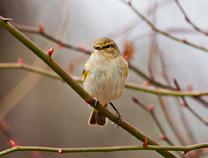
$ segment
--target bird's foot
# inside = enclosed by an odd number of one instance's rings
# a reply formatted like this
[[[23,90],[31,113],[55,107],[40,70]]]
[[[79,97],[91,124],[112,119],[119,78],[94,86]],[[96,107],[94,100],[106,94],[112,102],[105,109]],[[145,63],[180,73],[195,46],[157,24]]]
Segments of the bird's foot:
[[[118,127],[122,121],[122,117],[120,113],[118,112],[116,112],[117,122],[116,121],[117,127],[118,129]]]
[[[112,102],[110,102],[110,104],[115,111],[116,112],[117,122],[116,120],[117,127],[117,129],[120,124],[122,120],[121,114],[120,113],[115,106],[114,106]]]

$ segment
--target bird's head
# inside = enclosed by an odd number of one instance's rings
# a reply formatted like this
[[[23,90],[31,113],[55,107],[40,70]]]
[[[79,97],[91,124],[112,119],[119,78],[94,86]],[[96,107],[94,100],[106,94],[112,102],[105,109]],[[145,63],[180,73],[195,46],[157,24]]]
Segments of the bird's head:
[[[104,55],[109,55],[118,56],[116,55],[120,54],[120,52],[117,45],[116,44],[112,39],[105,37],[101,38],[100,38],[95,41],[93,46],[95,50]]]

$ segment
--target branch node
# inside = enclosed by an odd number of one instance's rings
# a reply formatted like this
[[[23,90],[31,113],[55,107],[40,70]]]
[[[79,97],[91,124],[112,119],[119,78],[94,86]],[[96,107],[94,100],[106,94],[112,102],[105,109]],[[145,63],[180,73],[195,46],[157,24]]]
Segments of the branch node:
[[[128,5],[132,6],[130,5],[132,5],[132,0],[128,0]]]
[[[143,146],[144,148],[148,148],[148,141],[147,137],[144,137]]]
[[[137,98],[133,97],[132,98],[133,102],[137,104],[139,104],[139,100]]]
[[[63,149],[61,148],[59,148],[58,151],[58,153],[62,154],[63,153]]]

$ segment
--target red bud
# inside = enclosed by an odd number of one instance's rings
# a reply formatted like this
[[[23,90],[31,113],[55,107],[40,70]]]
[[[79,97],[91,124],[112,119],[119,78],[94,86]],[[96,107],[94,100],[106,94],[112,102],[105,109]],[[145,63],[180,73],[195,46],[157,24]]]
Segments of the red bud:
[[[54,51],[53,48],[50,48],[48,51],[48,56],[51,57]]]
[[[18,57],[17,63],[22,65],[23,63],[24,65],[24,60],[21,56],[19,59]]]
[[[40,23],[38,27],[39,32],[42,33],[45,31],[44,25]]]
[[[10,139],[9,142],[12,147],[13,147],[17,146],[16,142],[12,139]]]
[[[154,110],[155,109],[155,105],[151,104],[147,107],[149,112],[152,113]]]

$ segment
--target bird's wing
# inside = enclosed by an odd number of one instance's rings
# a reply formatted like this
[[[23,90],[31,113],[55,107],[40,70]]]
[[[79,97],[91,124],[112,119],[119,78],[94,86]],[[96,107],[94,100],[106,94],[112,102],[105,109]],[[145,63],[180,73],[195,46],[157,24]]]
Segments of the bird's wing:
[[[82,80],[85,81],[89,74],[89,70],[84,69],[82,73]]]
[[[129,70],[128,69],[128,64],[125,64],[125,69],[124,67],[125,72],[125,76],[127,79],[128,73]]]
[[[122,73],[125,77],[126,78],[127,78],[129,70],[128,65],[128,63],[123,57],[122,55],[119,60],[120,65],[119,63],[119,65],[121,69],[123,72]]]

